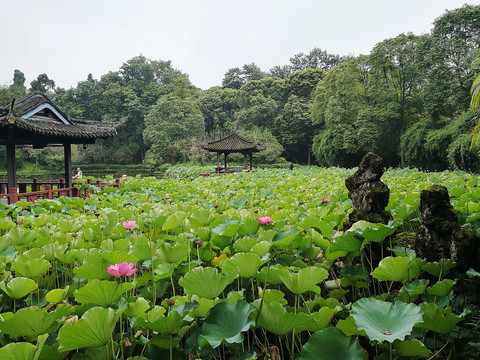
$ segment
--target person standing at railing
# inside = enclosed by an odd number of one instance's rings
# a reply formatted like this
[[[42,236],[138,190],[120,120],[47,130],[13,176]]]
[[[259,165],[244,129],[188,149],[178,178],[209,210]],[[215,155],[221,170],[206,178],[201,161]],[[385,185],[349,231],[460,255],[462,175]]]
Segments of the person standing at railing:
[[[80,168],[78,166],[77,170],[77,174],[72,177],[72,179],[81,179],[83,178],[83,174]]]

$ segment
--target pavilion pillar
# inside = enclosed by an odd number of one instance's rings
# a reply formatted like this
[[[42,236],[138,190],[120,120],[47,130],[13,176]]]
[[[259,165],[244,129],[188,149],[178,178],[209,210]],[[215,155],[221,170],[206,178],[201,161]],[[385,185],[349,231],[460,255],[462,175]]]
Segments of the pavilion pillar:
[[[8,190],[12,189],[16,189],[16,167],[15,148],[15,144],[12,142],[7,142],[6,148],[7,152],[7,166]]]
[[[223,153],[225,154],[224,159],[224,164],[225,172],[227,172],[227,152]]]
[[[217,163],[216,172],[219,173],[220,171],[220,153],[221,152],[217,151]]]
[[[244,153],[244,169],[247,170],[248,168],[247,157],[247,153]]]
[[[65,187],[68,188],[72,187],[72,172],[71,151],[71,144],[69,143],[64,143],[64,154],[65,174]],[[70,189],[68,192],[68,196],[71,197],[72,193]]]
[[[250,160],[250,171],[252,171],[252,162],[253,154],[251,153],[249,154]]]

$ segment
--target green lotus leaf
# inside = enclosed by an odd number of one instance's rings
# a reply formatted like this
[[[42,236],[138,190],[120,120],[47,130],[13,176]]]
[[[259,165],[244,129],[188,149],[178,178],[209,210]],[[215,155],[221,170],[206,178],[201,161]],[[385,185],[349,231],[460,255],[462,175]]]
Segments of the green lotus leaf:
[[[150,260],[152,259],[155,254],[156,249],[154,244],[150,242],[146,243],[142,243],[134,245],[131,248],[131,253],[132,253],[137,257],[139,261]]]
[[[126,283],[120,284],[116,282],[105,280],[92,280],[83,287],[77,290],[74,295],[76,301],[83,304],[87,303],[90,304],[99,305],[103,307],[107,307],[118,302],[120,300],[123,293],[135,287],[135,285],[131,283]]]
[[[395,340],[393,346],[398,355],[406,357],[418,357],[416,356],[424,357],[428,357],[431,352],[422,342],[416,339],[411,340],[403,340],[405,341]]]
[[[59,351],[66,351],[84,348],[89,348],[103,346],[109,342],[117,321],[121,314],[121,312],[116,312],[110,308],[106,309],[99,307],[95,307],[88,310],[83,314],[82,318],[73,324],[66,323],[59,331],[57,340],[60,345],[59,347]]]
[[[288,300],[284,299],[285,294],[279,290],[275,289],[267,289],[263,292],[260,288],[260,297],[264,302],[268,303],[277,302],[283,304],[281,305],[286,305]]]
[[[265,266],[257,273],[256,278],[261,281],[265,283],[266,282],[273,285],[278,285],[282,283],[282,280],[279,275],[286,271],[289,271],[285,267],[279,264],[277,264],[269,267]]]
[[[104,262],[108,265],[112,265],[125,262],[129,263],[133,262],[134,263],[139,259],[133,254],[129,254],[125,252],[121,251],[111,251],[107,252],[107,251],[102,253],[102,257]]]
[[[147,316],[146,312],[150,307],[150,306],[147,300],[146,300],[142,297],[138,297],[135,302],[130,302],[124,312],[125,316],[128,318],[134,318],[132,319],[141,318],[146,318]]]
[[[453,287],[455,283],[455,281],[449,279],[445,279],[440,281],[439,281],[432,286],[427,288],[427,293],[431,295],[438,296],[446,296],[449,294]]]
[[[411,260],[407,257],[386,257],[381,260],[379,264],[372,273],[373,277],[381,281],[396,281],[405,282],[420,275],[421,259],[417,259]]]
[[[22,342],[12,343],[8,344],[0,349],[0,358],[3,360],[36,360],[38,357],[37,353],[38,349],[36,346],[30,343]]]
[[[154,272],[157,276],[156,275],[156,279],[163,279],[168,278],[172,275],[173,275],[175,269],[175,265],[172,263],[161,263],[154,268]]]
[[[237,232],[240,226],[240,224],[238,220],[228,220],[214,227],[211,231],[212,234],[223,236],[230,238],[234,236]]]
[[[391,221],[387,225],[381,224],[377,224],[365,223],[366,227],[358,228],[355,231],[359,234],[365,239],[362,245],[365,245],[372,242],[383,242],[385,238],[393,234],[398,226],[395,222]],[[358,222],[358,224],[362,222]]]
[[[253,319],[249,317],[250,313],[255,309],[254,306],[242,300],[234,304],[230,304],[223,302],[216,305],[211,309],[210,314],[205,321],[202,326],[199,338],[200,347],[204,347],[208,343],[213,349],[224,343],[232,344],[233,343],[242,343],[244,338],[242,332],[248,331],[255,323]]]
[[[107,265],[103,262],[99,262],[94,264],[84,264],[79,267],[73,270],[74,274],[79,278],[84,278],[89,281],[94,280],[102,280],[107,278],[111,276],[106,269]]]
[[[192,303],[186,303],[180,306],[175,306],[171,308],[167,316],[164,316],[164,314],[158,314],[153,317],[149,315],[146,320],[142,318],[137,318],[134,323],[134,327],[144,327],[163,335],[169,335],[178,333],[179,331],[190,319],[186,319],[187,314],[192,311],[200,305],[195,301]]]
[[[408,304],[401,302],[396,302],[393,306],[391,303],[371,298],[363,298],[353,304],[351,313],[359,329],[364,329],[371,341],[375,340],[381,342],[386,341],[391,343],[397,339],[402,340],[411,333],[414,325],[422,321],[422,315],[419,307],[413,304]]]
[[[51,303],[60,303],[67,295],[70,287],[68,284],[65,289],[54,289],[50,291],[46,294],[46,300]]]
[[[289,313],[279,302],[265,303],[261,304],[260,300],[256,300],[253,305],[257,308],[258,318],[257,326],[263,327],[270,332],[277,335],[284,335],[293,330],[299,328],[306,328],[311,327],[314,320],[305,313]]]
[[[358,335],[363,336],[367,336],[366,332],[363,330],[358,329],[358,328],[353,317],[354,316],[349,315],[346,319],[342,320],[339,320],[336,326],[336,328],[340,329],[346,336],[353,336]]]
[[[423,313],[423,323],[415,325],[416,327],[433,331],[439,333],[444,334],[448,334],[453,330],[457,323],[463,319],[463,316],[459,316],[453,313],[450,308],[443,309],[438,307],[433,303],[421,303],[420,306]]]
[[[278,232],[273,238],[273,242],[275,246],[281,249],[285,249],[289,247],[293,242],[301,238],[303,236],[302,235],[297,228],[293,227],[292,227],[287,230]]]
[[[328,273],[325,269],[313,266],[311,266],[299,270],[298,273],[293,273],[289,271],[280,272],[279,276],[282,281],[287,288],[295,294],[299,295],[307,291],[312,291],[317,292],[317,287],[316,285],[324,280],[328,277]]]
[[[230,273],[234,272],[238,269],[239,276],[246,278],[254,277],[256,274],[259,267],[262,263],[261,259],[257,254],[253,253],[238,253],[233,256],[221,262],[220,266],[223,272]]]
[[[24,277],[31,278],[36,278],[41,275],[45,274],[51,266],[51,265],[47,260],[43,259],[34,259],[26,262],[20,261],[16,261],[12,262],[11,269]]]
[[[158,256],[160,262],[178,263],[187,260],[189,252],[189,248],[187,243],[183,244],[179,244],[171,245],[167,243],[162,243],[159,247],[156,253]]]
[[[329,360],[333,359],[342,360],[363,360],[363,353],[362,348],[358,343],[354,337],[345,336],[339,329],[332,327],[315,332],[311,335],[308,341],[302,348],[300,356],[297,360]]]
[[[19,299],[29,294],[37,289],[38,285],[32,280],[27,278],[22,277],[18,277],[9,281],[5,286],[4,282],[0,283],[0,287],[10,298],[15,299]]]
[[[182,211],[176,211],[175,213],[170,215],[165,221],[162,227],[163,232],[164,231],[168,231],[176,229],[181,227],[186,216],[186,213]]]
[[[4,321],[0,323],[0,329],[3,333],[8,335],[13,338],[21,336],[24,336],[28,338],[36,337],[50,331],[49,330],[55,322],[72,313],[73,309],[70,305],[59,305],[55,311],[49,312],[43,309],[34,306],[20,309],[14,314],[10,313],[2,314]],[[53,332],[57,329],[53,329],[49,332]]]
[[[152,228],[154,228],[161,229],[167,218],[167,216],[163,215],[156,217],[152,220],[151,224],[150,224]]]
[[[328,249],[331,254],[337,253],[348,254],[352,256],[356,256],[359,254],[362,244],[360,240],[356,238],[353,232],[348,232],[335,238],[333,242]],[[329,259],[334,260],[334,257],[328,257]]]
[[[251,252],[255,253],[261,258],[267,254],[268,254],[272,245],[269,242],[265,241],[260,241],[251,248]]]
[[[327,327],[333,317],[339,310],[337,309],[332,309],[327,307],[323,307],[318,311],[311,314],[312,317],[315,321],[315,328],[310,331],[317,331]]]
[[[218,273],[217,269],[210,267],[197,267],[184,274],[186,275],[179,280],[179,285],[183,286],[186,293],[191,295],[195,294],[201,297],[204,297],[208,299],[214,299],[224,290],[227,285],[234,281],[238,274],[238,270],[227,275]]]
[[[5,236],[5,237],[8,241],[8,243],[17,246],[29,245],[38,236],[36,231],[32,230],[25,230],[24,228],[20,227],[13,227]]]
[[[439,262],[429,262],[424,264],[422,268],[422,270],[436,277],[442,276],[442,277],[446,276],[455,265],[455,264],[456,263],[449,259],[440,259]]]
[[[241,235],[256,234],[260,226],[260,225],[257,220],[250,219],[246,219],[240,226],[238,230],[238,234]]]
[[[421,279],[417,279],[405,286],[405,288],[409,295],[413,296],[418,295],[420,295],[424,293],[427,286],[428,286],[429,280]]]
[[[315,225],[315,229],[316,227],[321,233],[323,237],[329,238],[333,230],[337,224],[336,222],[332,221],[328,221],[324,219]]]
[[[367,280],[368,278],[368,272],[363,266],[345,265],[340,271],[340,272],[343,276],[342,280],[341,281],[342,286],[347,286],[354,285],[360,280]]]
[[[245,237],[238,238],[233,245],[234,249],[238,252],[249,252],[252,248],[253,246],[257,244],[257,240],[255,237],[251,236],[243,236]]]
[[[195,228],[208,225],[210,223],[212,216],[211,212],[209,210],[201,208],[196,210],[192,213],[188,219],[189,222],[192,227]]]
[[[480,277],[480,272],[476,271],[472,268],[471,268],[466,272],[467,276],[472,277]]]
[[[67,233],[74,233],[78,231],[82,226],[82,222],[77,219],[59,219],[56,225],[62,232]]]

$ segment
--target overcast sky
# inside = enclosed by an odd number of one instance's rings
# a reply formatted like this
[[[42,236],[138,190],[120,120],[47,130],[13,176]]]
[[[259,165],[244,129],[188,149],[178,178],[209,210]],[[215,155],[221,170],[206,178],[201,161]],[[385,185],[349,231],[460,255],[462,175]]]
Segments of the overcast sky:
[[[192,84],[204,89],[221,84],[225,72],[230,68],[254,62],[266,72],[275,65],[288,65],[290,57],[301,52],[307,53],[315,47],[340,55],[368,54],[376,43],[403,33],[412,32],[418,35],[430,32],[433,20],[448,10],[455,9],[466,3],[478,5],[480,1],[466,0],[270,0],[94,0],[71,1],[67,0],[0,0],[0,85],[8,85],[12,83],[14,69],[20,69],[26,76],[26,86],[41,73],[45,73],[60,86],[66,88],[74,87],[90,73],[97,79],[109,71],[117,71],[124,62],[140,54],[152,60],[171,60],[173,67],[189,74]]]

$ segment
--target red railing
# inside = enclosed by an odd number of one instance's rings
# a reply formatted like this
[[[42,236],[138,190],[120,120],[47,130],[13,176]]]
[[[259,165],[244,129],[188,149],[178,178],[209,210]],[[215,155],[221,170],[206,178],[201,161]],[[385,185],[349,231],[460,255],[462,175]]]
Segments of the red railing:
[[[53,199],[62,196],[68,196],[77,197],[88,198],[93,191],[87,188],[80,189],[81,183],[73,183],[74,186],[67,188],[66,189],[64,180],[62,179],[57,183],[47,182],[49,183],[39,182],[36,178],[30,183],[26,182],[20,183],[18,188],[14,188],[8,189],[8,194],[6,184],[1,184],[0,189],[0,197],[6,197],[8,205],[24,199],[29,202],[34,202],[39,199]],[[102,190],[106,187],[120,188],[120,180],[116,179],[115,183],[102,183],[99,181],[92,183],[91,179],[87,179],[87,184],[92,185]],[[27,186],[31,186],[31,192],[26,192]],[[55,185],[58,188],[54,188]]]

